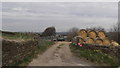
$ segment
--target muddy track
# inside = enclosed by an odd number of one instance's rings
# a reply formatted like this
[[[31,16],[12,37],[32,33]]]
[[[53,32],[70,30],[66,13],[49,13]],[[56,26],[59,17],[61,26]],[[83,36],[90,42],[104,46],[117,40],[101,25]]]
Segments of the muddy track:
[[[69,42],[59,42],[57,43],[44,52],[42,55],[38,55],[38,57],[34,59],[33,60],[29,65],[30,66],[100,66],[89,61],[84,59],[80,59],[79,57],[73,55],[70,50],[69,47]]]

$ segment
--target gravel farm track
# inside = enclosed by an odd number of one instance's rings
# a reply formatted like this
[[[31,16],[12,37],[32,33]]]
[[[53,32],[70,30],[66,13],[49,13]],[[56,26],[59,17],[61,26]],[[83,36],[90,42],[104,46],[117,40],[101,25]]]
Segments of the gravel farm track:
[[[95,63],[93,63],[87,60],[76,56],[72,54],[70,50],[69,45],[70,42],[58,42],[44,52],[43,54],[39,54],[36,59],[35,57],[28,65],[29,66],[101,66],[99,64]]]

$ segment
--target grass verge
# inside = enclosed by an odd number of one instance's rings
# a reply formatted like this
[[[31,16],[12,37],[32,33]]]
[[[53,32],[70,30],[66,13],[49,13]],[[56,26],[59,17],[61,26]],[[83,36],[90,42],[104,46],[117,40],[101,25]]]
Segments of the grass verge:
[[[25,66],[31,61],[32,61],[33,58],[37,56],[38,53],[42,53],[46,50],[52,45],[55,43],[52,41],[48,41],[40,39],[37,35],[27,33],[13,32],[7,32],[3,31],[1,32],[0,33],[0,39],[2,36],[3,39],[12,40],[13,41],[14,39],[16,43],[16,39],[18,41],[18,40],[22,41],[20,40],[25,40],[23,41],[27,43],[27,39],[28,40],[34,41],[32,43],[34,43],[34,45],[33,49],[32,49],[28,52],[24,53],[27,55],[23,57],[25,58],[17,58],[21,60],[15,60],[17,61],[13,62],[14,63],[10,65],[13,66]],[[34,39],[34,37],[38,37],[38,39]],[[25,46],[29,46],[29,44],[32,44],[30,43]],[[19,43],[17,44],[21,43],[23,42],[17,42]],[[13,46],[15,44],[14,42]]]
[[[78,48],[80,49],[76,48],[71,42],[70,47],[71,51],[77,55],[77,56],[87,58],[85,59],[89,60],[93,62],[102,63],[103,64],[104,63],[108,65],[109,66],[119,66],[117,60],[115,59],[116,57],[111,56],[108,54],[101,52],[103,51],[97,50],[93,50],[83,49],[82,47]]]
[[[52,45],[55,43],[53,41],[49,41],[41,40],[38,42],[38,50],[41,52],[43,52],[47,49]]]

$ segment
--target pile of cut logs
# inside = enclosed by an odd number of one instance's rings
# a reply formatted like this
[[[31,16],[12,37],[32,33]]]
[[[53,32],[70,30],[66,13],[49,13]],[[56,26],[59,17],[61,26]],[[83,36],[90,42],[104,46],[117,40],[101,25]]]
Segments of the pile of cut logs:
[[[82,29],[78,32],[78,36],[75,37],[78,38],[80,43],[90,44],[103,45],[109,45],[107,46],[111,45],[118,46],[120,45],[116,42],[117,41],[111,40],[107,37],[105,32],[103,31],[98,31],[90,30]]]

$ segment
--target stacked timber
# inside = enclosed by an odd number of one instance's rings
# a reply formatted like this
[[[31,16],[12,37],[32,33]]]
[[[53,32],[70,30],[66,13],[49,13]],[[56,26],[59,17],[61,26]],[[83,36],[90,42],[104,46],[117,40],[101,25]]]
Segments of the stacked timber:
[[[88,35],[86,30],[85,29],[81,29],[78,33],[78,37],[79,36],[83,39],[85,40],[87,38],[87,34]]]
[[[105,32],[101,31],[98,31],[98,37],[101,39],[105,39],[106,37]]]
[[[115,41],[108,39],[104,31],[99,31],[91,30],[81,29],[78,33],[77,39],[78,38],[80,43],[90,44],[103,45],[108,45],[106,46],[110,45],[119,46],[119,44]]]
[[[88,37],[93,38],[93,39],[97,37],[97,35],[96,31],[92,30],[91,30],[89,31],[88,32]]]
[[[111,40],[107,39],[109,38],[104,38],[106,39],[103,39],[103,45],[111,45]]]
[[[86,40],[86,42],[84,43],[89,44],[94,44],[94,39],[92,38],[87,37]]]
[[[103,40],[99,38],[96,38],[95,40],[95,44],[99,45],[103,45]]]

